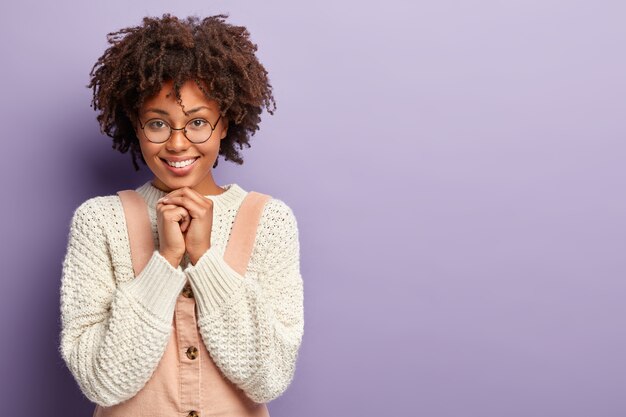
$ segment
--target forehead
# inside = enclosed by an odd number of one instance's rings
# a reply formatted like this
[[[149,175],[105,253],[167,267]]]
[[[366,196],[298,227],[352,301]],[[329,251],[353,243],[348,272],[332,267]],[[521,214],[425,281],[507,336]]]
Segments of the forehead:
[[[141,107],[142,112],[151,107],[168,108],[172,108],[176,107],[182,111],[181,104],[187,109],[203,106],[209,108],[209,110],[218,111],[218,104],[215,100],[207,98],[203,91],[199,88],[195,81],[191,80],[185,82],[180,88],[180,93],[181,103],[178,103],[172,80],[163,83],[162,88],[155,94],[145,99]]]

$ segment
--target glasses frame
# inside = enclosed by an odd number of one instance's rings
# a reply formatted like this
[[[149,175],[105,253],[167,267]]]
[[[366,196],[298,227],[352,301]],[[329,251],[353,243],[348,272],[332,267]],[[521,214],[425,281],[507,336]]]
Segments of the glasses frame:
[[[167,142],[171,137],[174,130],[178,131],[182,130],[185,138],[190,142],[194,144],[201,144],[206,142],[210,139],[220,120],[222,115],[220,115],[214,125],[206,119],[201,117],[197,117],[188,121],[183,128],[175,128],[171,126],[168,122],[160,118],[156,117],[147,120],[143,125],[140,118],[139,120],[139,124],[142,130],[143,135],[149,142],[157,144],[161,144]],[[199,119],[204,120],[208,123],[211,128],[211,132],[207,138],[203,141],[199,142],[195,142],[191,140],[187,137],[187,126],[192,122]],[[152,120],[159,120],[166,124],[169,127],[170,131],[168,136],[165,140],[158,142],[149,139],[144,130],[145,126]]]

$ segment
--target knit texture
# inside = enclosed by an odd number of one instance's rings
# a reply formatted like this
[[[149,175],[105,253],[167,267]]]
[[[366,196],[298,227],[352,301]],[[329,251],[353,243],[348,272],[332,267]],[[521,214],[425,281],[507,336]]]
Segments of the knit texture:
[[[290,207],[280,199],[272,198],[266,203],[261,216],[246,276],[241,276],[225,262],[223,256],[236,213],[247,192],[235,183],[223,186],[225,193],[205,196],[215,202],[210,247],[193,266],[186,255],[177,269],[158,253],[159,244],[156,220],[156,201],[167,193],[156,188],[149,181],[136,189],[147,202],[155,249],[148,263],[138,276],[134,277],[123,207],[117,195],[93,197],[82,203],[74,212],[69,231],[67,250],[63,264],[60,296],[61,316],[60,353],[83,393],[89,400],[102,406],[111,406],[134,396],[147,382],[159,363],[171,334],[176,300],[186,282],[190,282],[198,308],[198,327],[210,355],[223,374],[256,402],[268,402],[282,394],[293,379],[298,352],[303,336],[303,284],[300,270],[298,229],[296,219]]]

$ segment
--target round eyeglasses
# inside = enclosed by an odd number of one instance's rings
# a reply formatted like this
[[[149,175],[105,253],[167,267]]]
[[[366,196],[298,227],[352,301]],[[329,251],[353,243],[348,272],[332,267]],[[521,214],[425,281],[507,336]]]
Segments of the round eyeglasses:
[[[145,136],[150,142],[157,143],[163,143],[169,140],[173,130],[182,130],[185,137],[191,142],[195,144],[203,143],[209,140],[221,118],[221,114],[213,127],[207,119],[197,118],[190,120],[183,128],[173,128],[164,120],[157,118],[149,119],[143,126],[139,120],[140,126]]]

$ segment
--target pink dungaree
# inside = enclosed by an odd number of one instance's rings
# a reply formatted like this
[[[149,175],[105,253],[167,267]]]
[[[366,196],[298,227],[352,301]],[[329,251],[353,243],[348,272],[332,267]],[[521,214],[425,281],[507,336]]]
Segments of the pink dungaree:
[[[270,417],[266,404],[256,403],[247,397],[244,392],[224,376],[214,363],[204,343],[197,324],[195,299],[188,281],[176,301],[172,332],[164,353],[152,376],[140,391],[130,399],[110,407],[95,406],[93,417],[242,417]],[[272,197],[252,191],[247,194],[237,212],[225,252],[224,259],[235,271],[244,277],[253,246],[257,228],[264,205]],[[118,191],[123,207],[129,236],[132,262],[135,278],[143,270],[155,249],[146,202],[135,190]]]

